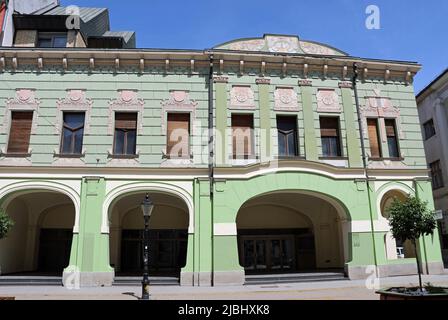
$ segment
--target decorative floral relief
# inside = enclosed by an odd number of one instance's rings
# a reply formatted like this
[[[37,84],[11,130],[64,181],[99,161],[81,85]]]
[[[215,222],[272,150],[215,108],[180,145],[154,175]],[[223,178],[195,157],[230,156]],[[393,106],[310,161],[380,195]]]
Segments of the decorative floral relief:
[[[113,116],[116,111],[132,112],[133,111],[138,113],[137,120],[137,130],[139,135],[142,131],[143,127],[143,120],[144,100],[138,98],[137,91],[131,90],[118,90],[118,98],[110,101],[109,104],[109,118],[108,131],[111,136],[113,134],[115,117]]]
[[[86,99],[86,90],[76,89],[71,90],[67,90],[67,94],[66,98],[57,100],[57,104],[58,112],[58,117],[56,125],[55,125],[57,133],[60,133],[62,129],[63,115],[63,111],[85,111],[85,133],[88,133],[90,128],[90,117],[91,109],[93,102],[91,99]]]
[[[249,40],[237,42],[230,44],[230,50],[234,50],[253,51],[260,51],[265,45],[265,40],[263,39],[255,39],[253,40]]]
[[[309,54],[324,55],[341,55],[340,53],[328,47],[317,44],[311,42],[301,41],[300,46],[304,52],[305,53]]]
[[[289,53],[298,53],[299,51],[299,42],[297,38],[295,37],[287,37],[273,36],[269,36],[266,38],[268,46],[270,52]]]
[[[11,117],[11,111],[34,111],[33,116],[33,120],[32,124],[31,133],[35,133],[37,129],[38,111],[40,104],[40,100],[35,97],[35,89],[16,89],[16,98],[6,99],[6,112],[4,116],[3,127],[2,133],[6,133],[6,130],[10,127]]]
[[[230,93],[231,105],[232,108],[243,109],[254,109],[255,107],[254,93],[250,86],[233,86]]]
[[[336,113],[340,113],[342,111],[341,108],[339,101],[339,97],[335,90],[329,89],[319,89],[317,95],[317,100],[318,106],[317,111],[320,112],[332,113],[332,112]]]
[[[277,88],[274,93],[275,99],[275,110],[280,111],[299,111],[299,107],[297,95],[293,88]]]

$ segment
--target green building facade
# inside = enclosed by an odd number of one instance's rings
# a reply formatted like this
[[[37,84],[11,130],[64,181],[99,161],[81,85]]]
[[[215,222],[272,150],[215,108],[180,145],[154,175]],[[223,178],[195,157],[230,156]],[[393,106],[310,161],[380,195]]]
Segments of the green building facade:
[[[285,35],[266,35],[262,38],[235,40],[208,50],[68,49],[0,48],[0,205],[16,222],[8,238],[0,240],[0,275],[46,272],[62,275],[65,283],[77,275],[82,286],[112,285],[117,276],[138,275],[141,270],[141,242],[143,222],[140,204],[147,193],[156,204],[151,222],[151,275],[179,279],[179,284],[199,286],[243,284],[250,276],[288,274],[334,270],[352,279],[363,279],[375,274],[381,277],[416,273],[415,258],[408,243],[398,243],[392,238],[387,218],[387,207],[393,199],[413,194],[427,201],[433,211],[432,190],[425,159],[412,80],[420,68],[417,63],[356,58],[329,46]],[[443,269],[438,233],[419,241],[424,273],[441,274]],[[188,129],[175,137],[174,141],[185,139],[181,152],[172,157],[171,135],[185,124]],[[359,75],[356,88],[352,84],[354,62],[358,67]],[[359,114],[356,107],[355,89],[359,98]],[[82,121],[71,120],[70,115],[81,117]]]

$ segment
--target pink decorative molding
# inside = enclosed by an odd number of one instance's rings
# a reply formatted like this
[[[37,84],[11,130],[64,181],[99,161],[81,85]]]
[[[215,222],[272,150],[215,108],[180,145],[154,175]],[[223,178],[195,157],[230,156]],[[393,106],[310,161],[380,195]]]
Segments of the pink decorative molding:
[[[90,127],[90,118],[93,101],[86,98],[86,90],[82,89],[71,89],[67,90],[67,94],[65,98],[57,100],[57,108],[58,110],[57,121],[55,125],[58,134],[61,132],[63,123],[63,111],[85,111],[85,128],[84,126],[85,133],[89,133]]]
[[[252,40],[249,40],[236,42],[231,44],[230,46],[230,50],[234,50],[253,51],[260,51],[265,45],[265,40],[263,39],[256,39]]]
[[[382,96],[380,90],[374,90],[374,96],[369,96],[365,97],[366,105],[363,107],[361,107],[362,118],[363,124],[363,130],[366,137],[368,133],[367,130],[367,118],[378,118],[380,119],[379,123],[381,136],[383,143],[387,141],[385,125],[384,118],[394,118],[396,121],[397,130],[400,137],[400,139],[404,139],[404,134],[402,130],[400,115],[400,111],[398,107],[393,106],[391,99],[387,97]]]
[[[296,93],[292,87],[291,88],[285,87],[276,88],[274,95],[275,97],[275,105],[274,110],[277,111],[289,111],[296,112],[300,111],[297,94]]]
[[[137,130],[138,134],[141,134],[143,127],[143,122],[144,100],[138,98],[137,91],[133,90],[118,90],[118,98],[110,101],[109,104],[109,120],[108,131],[111,136],[113,134],[115,118],[114,116],[115,112],[138,112],[137,123]]]
[[[317,110],[318,112],[329,113],[339,113],[342,111],[341,106],[339,102],[339,97],[335,90],[329,89],[319,89],[317,95],[317,102],[318,106]]]
[[[165,136],[166,132],[167,113],[172,112],[177,112],[190,113],[191,115],[190,120],[192,124],[196,119],[196,109],[198,104],[196,101],[189,99],[189,91],[181,91],[177,90],[170,92],[170,98],[161,102],[162,108],[162,131]]]
[[[9,129],[11,121],[11,111],[33,111],[33,119],[31,131],[32,135],[36,132],[37,128],[38,115],[38,111],[41,101],[35,97],[35,89],[16,89],[16,98],[11,98],[6,100],[6,106],[3,124],[2,132],[6,134]]]
[[[300,46],[304,52],[305,53],[309,54],[324,55],[341,55],[341,54],[334,50],[328,47],[313,43],[312,42],[300,41]]]
[[[250,86],[233,86],[230,93],[230,108],[233,109],[251,109],[249,110],[255,109],[255,104],[254,93]]]
[[[299,41],[297,37],[293,37],[273,36],[266,36],[266,39],[268,46],[270,52],[287,53],[298,53],[299,51]]]
[[[302,79],[298,81],[299,86],[312,86],[312,80],[304,79]]]

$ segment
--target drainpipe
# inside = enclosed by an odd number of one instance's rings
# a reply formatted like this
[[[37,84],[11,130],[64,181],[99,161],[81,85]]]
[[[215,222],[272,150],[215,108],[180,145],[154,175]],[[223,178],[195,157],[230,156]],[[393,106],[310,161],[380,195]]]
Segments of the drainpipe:
[[[209,70],[208,107],[208,131],[209,139],[208,143],[209,147],[208,166],[209,172],[210,194],[211,216],[211,285],[214,286],[214,189],[213,191],[214,183],[214,120],[214,96],[213,92],[214,88],[214,82],[213,78],[214,72],[214,58],[213,54],[209,54],[209,61],[210,65]]]
[[[8,0],[0,0],[0,46],[2,45],[3,41],[3,39],[5,19],[8,9]]]
[[[375,268],[376,275],[378,278],[378,264],[376,251],[375,240],[374,228],[372,206],[370,192],[369,180],[369,176],[367,168],[367,158],[365,148],[364,138],[364,134],[362,126],[362,118],[360,110],[359,98],[358,94],[357,85],[358,75],[359,77],[358,67],[357,63],[353,63],[353,76],[352,81],[354,92],[355,98],[356,108],[358,119],[358,123],[360,134],[361,145],[362,155],[364,174],[366,178],[367,194],[369,204],[369,208],[371,227],[371,231],[373,244],[373,248]]]

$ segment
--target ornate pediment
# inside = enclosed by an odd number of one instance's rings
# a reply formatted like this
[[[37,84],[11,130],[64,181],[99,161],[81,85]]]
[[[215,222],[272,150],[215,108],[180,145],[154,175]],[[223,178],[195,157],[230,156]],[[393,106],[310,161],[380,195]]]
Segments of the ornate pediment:
[[[39,115],[38,111],[41,101],[35,97],[35,89],[16,89],[16,97],[14,98],[7,99],[6,102],[5,114],[3,118],[3,127],[1,132],[6,133],[6,132],[10,126],[11,118],[11,111],[33,111],[33,119],[32,124],[31,133],[35,133],[37,129],[37,124]]]
[[[193,100],[190,100],[188,91],[181,91],[177,90],[175,91],[171,91],[170,94],[170,98],[167,100],[162,101],[161,105],[165,107],[167,106],[183,108],[188,108],[195,107],[197,106],[197,102]]]
[[[348,55],[344,52],[327,45],[311,41],[303,41],[298,38],[300,37],[289,35],[282,35],[266,34],[262,38],[242,39],[228,42],[214,48],[218,49],[222,49],[244,51],[256,51],[278,53],[292,53],[316,55],[333,55],[344,56]]]
[[[84,110],[91,107],[93,103],[92,99],[87,99],[86,96],[86,91],[84,90],[77,89],[73,89],[71,90],[67,90],[67,96],[63,99],[59,99],[57,102],[59,109],[63,109]]]
[[[137,95],[137,92],[133,90],[119,90],[118,93],[118,98],[110,101],[110,106],[114,108],[119,108],[124,110],[129,109],[136,109],[143,107],[144,103],[143,99],[139,99]]]

